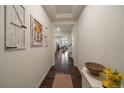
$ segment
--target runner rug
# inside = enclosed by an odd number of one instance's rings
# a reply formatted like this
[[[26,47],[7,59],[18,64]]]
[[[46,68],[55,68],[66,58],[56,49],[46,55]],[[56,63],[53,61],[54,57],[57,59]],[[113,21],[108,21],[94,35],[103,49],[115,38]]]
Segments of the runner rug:
[[[56,74],[53,84],[52,88],[53,87],[54,88],[73,88],[73,86],[71,76],[70,74]]]

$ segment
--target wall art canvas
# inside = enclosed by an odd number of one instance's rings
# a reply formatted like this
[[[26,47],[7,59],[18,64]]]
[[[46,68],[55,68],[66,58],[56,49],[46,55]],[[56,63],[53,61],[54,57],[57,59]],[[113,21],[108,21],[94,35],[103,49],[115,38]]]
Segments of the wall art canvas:
[[[24,49],[25,47],[25,28],[26,30],[25,21],[25,8],[23,6],[19,5],[6,5],[5,8],[5,49]]]
[[[43,46],[43,27],[40,22],[33,18],[33,16],[31,16],[31,42],[32,40],[31,45],[34,46]]]
[[[48,29],[49,28],[45,27],[44,32],[44,46],[45,48],[48,47]]]

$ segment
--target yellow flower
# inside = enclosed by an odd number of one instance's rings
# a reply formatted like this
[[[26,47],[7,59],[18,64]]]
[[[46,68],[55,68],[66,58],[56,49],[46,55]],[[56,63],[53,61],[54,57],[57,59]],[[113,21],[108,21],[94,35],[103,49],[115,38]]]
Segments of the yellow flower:
[[[113,70],[109,68],[105,68],[104,72],[103,72],[106,79],[106,80],[112,82],[110,83],[106,82],[105,84],[110,84],[108,85],[113,84],[113,87],[117,86],[115,85],[120,85],[124,79],[124,76],[119,72],[117,70],[113,71]],[[112,88],[112,85],[111,86]]]

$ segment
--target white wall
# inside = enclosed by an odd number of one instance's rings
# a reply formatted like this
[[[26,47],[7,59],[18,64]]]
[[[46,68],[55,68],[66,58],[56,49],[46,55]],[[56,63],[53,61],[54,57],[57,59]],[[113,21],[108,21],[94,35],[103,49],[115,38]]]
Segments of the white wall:
[[[77,66],[78,64],[78,24],[75,24],[72,30],[72,35],[71,33],[72,37],[72,56],[74,60],[74,65]]]
[[[47,72],[53,63],[52,61],[53,61],[52,55],[54,55],[51,52],[53,49],[49,47],[52,47],[52,42],[53,42],[51,33],[51,23],[49,19],[41,6],[25,6],[26,10],[26,22],[27,28],[25,38],[26,36],[26,49],[24,50],[8,51],[4,51],[4,31],[5,33],[4,24],[4,6],[0,6],[0,87],[37,87],[40,82],[41,81],[42,81]],[[31,14],[42,24],[48,27],[49,29],[49,46],[48,48],[40,47],[31,48],[30,45],[30,14]]]
[[[79,50],[78,54],[79,60],[79,67],[81,70],[81,65],[88,61],[97,62],[102,64],[108,67],[110,67],[114,69],[117,69],[123,73],[124,73],[124,6],[86,6],[84,10],[79,19],[78,26],[79,26],[78,30],[79,28],[79,47],[78,45]]]

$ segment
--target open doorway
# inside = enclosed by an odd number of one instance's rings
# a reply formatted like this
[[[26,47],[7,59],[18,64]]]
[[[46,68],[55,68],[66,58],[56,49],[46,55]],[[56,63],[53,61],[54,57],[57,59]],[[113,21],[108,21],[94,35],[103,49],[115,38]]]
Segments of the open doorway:
[[[60,26],[55,26],[54,31],[54,43],[55,53],[55,57],[59,52],[63,53],[67,52],[68,53],[68,57],[72,57],[72,37],[71,32],[73,25],[58,25]]]

